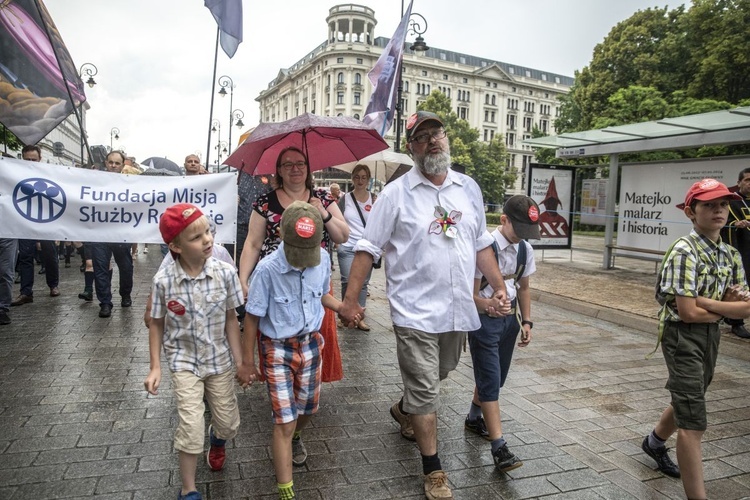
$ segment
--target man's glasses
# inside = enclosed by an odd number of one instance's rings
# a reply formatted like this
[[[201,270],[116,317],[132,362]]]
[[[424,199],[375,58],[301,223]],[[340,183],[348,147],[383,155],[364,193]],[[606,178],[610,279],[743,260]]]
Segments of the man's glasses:
[[[421,134],[412,138],[410,142],[415,142],[420,144],[424,144],[430,141],[431,138],[435,140],[440,140],[446,137],[446,132],[443,128],[430,133]]]
[[[288,171],[292,170],[292,168],[295,168],[299,170],[303,170],[307,165],[308,164],[304,161],[299,161],[295,162],[285,162],[281,164],[281,167]]]

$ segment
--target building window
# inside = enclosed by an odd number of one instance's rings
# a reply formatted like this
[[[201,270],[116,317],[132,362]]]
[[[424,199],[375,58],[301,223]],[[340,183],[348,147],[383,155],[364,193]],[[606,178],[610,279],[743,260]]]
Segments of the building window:
[[[426,70],[422,70],[422,75],[423,77],[427,77],[428,75],[427,71]]]
[[[495,82],[493,82],[492,86],[494,87],[492,88],[497,88],[497,83]]]
[[[363,58],[357,58],[356,61],[356,63],[360,65],[363,64]]]
[[[354,83],[358,85],[362,84],[361,83],[361,74],[359,73],[355,73]]]
[[[509,66],[508,70],[510,74],[515,74],[515,68],[511,66]]]
[[[460,64],[466,64],[466,58],[464,56],[460,56],[459,59]]]
[[[490,87],[491,83],[492,82],[486,81],[486,87]]]
[[[447,74],[443,74],[442,76],[443,80],[448,80],[448,76]]]
[[[409,91],[409,83],[408,81],[404,81],[402,83],[404,93]]]
[[[447,59],[446,54],[441,52],[440,54],[440,58],[441,60],[445,60]]]
[[[489,112],[490,111],[486,110],[484,112],[484,121],[487,122],[489,121]]]
[[[506,124],[510,130],[515,130],[516,126],[516,115],[508,114],[506,118]]]
[[[547,75],[543,73],[541,76],[543,81],[547,81]]]
[[[515,134],[513,133],[506,133],[506,144],[509,148],[510,147],[514,146],[515,142]]]
[[[489,94],[486,94],[485,97],[485,104],[489,104],[490,102],[490,98]]]
[[[487,142],[488,140],[488,131],[486,128],[484,131],[484,142]]]
[[[464,84],[468,84],[468,78],[463,78],[463,80],[462,80]]]
[[[511,90],[514,93],[518,92],[517,91],[517,87],[513,86],[512,85]]]
[[[491,105],[496,105],[496,97],[497,96],[493,95],[491,97]]]
[[[339,72],[337,76],[337,83],[342,84],[344,83],[344,74],[343,72]]]
[[[531,71],[527,69],[526,71],[525,69],[525,76],[527,77],[531,77]]]
[[[337,104],[344,104],[344,93],[342,92],[338,92],[337,95]]]
[[[496,112],[495,111],[491,111],[490,116],[490,120],[493,124],[496,120],[495,121],[496,116]]]
[[[560,82],[560,77],[556,76],[555,79],[555,83],[559,84]]]
[[[354,105],[361,105],[361,94],[357,92],[355,92],[354,95]]]
[[[338,57],[337,59],[337,63],[342,64],[344,62],[344,58],[342,57]]]

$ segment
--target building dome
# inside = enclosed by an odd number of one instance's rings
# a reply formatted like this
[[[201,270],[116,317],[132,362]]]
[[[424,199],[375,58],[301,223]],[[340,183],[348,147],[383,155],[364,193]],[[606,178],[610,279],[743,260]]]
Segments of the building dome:
[[[332,7],[329,11],[329,15],[326,20],[328,27],[328,37],[327,39],[329,43],[341,42],[360,43],[371,45],[374,39],[374,29],[377,23],[374,10],[362,5],[352,4],[343,4]]]

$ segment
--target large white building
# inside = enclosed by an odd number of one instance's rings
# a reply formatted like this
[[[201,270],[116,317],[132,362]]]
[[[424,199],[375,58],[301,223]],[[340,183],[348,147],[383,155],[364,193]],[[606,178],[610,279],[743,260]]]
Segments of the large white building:
[[[521,193],[525,189],[527,165],[534,159],[532,149],[521,145],[521,141],[531,137],[532,128],[536,126],[546,134],[555,134],[554,122],[559,113],[558,96],[569,91],[573,78],[539,70],[432,47],[432,40],[427,40],[430,49],[419,55],[408,50],[404,51],[402,74],[402,119],[399,125],[402,131],[406,119],[433,90],[439,90],[451,99],[454,111],[480,132],[480,140],[489,141],[498,136],[503,137],[509,153],[509,168],[516,168],[519,174],[515,188],[509,194]],[[282,121],[306,112],[327,116],[343,115],[363,118],[372,89],[367,75],[388,42],[388,38],[375,37],[376,19],[374,9],[358,4],[343,4],[332,7],[326,20],[328,29],[327,39],[290,67],[282,69],[256,99],[260,105],[260,121],[273,122]],[[395,122],[385,139],[392,144],[395,139]]]

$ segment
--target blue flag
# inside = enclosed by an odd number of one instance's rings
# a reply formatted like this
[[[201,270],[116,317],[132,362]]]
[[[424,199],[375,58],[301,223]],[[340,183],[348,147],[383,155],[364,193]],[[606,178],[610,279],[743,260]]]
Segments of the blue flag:
[[[398,27],[373,68],[367,75],[374,88],[364,116],[363,121],[377,130],[384,137],[392,124],[397,102],[397,91],[402,64],[403,48],[406,36],[408,22],[411,15],[413,0],[409,4],[409,5]]]
[[[218,25],[220,32],[220,43],[222,48],[229,58],[233,57],[243,37],[242,0],[205,0],[204,5],[210,10]]]

